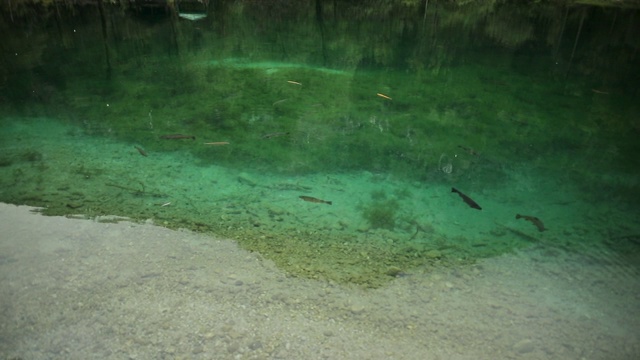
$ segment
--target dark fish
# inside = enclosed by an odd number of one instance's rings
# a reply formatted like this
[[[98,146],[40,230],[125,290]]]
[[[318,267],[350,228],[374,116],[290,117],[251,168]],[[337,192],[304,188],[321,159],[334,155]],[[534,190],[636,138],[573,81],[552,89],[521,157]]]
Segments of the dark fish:
[[[143,156],[147,157],[148,155],[145,150],[138,146],[134,146],[135,149]]]
[[[538,218],[533,216],[523,215],[517,214],[515,219],[519,219],[521,218],[531,222],[531,223],[535,225],[540,232],[542,232],[547,229],[544,226],[543,222]]]
[[[456,193],[462,198],[464,202],[472,208],[479,210],[482,210],[482,208],[472,199],[463,193],[456,189],[452,187],[452,188],[451,192]]]
[[[272,133],[266,134],[262,136],[263,139],[267,139],[277,137],[289,135],[289,132],[275,132],[277,133]]]
[[[196,137],[192,135],[176,134],[169,134],[167,135],[163,135],[159,137],[162,139],[172,139],[170,140],[179,139],[190,139],[195,140],[196,138]]]
[[[299,198],[305,201],[309,202],[318,203],[322,203],[330,205],[332,205],[332,201],[328,201],[308,196],[299,196]]]
[[[472,148],[460,145],[457,146],[471,155],[475,156],[479,156],[480,154]]]

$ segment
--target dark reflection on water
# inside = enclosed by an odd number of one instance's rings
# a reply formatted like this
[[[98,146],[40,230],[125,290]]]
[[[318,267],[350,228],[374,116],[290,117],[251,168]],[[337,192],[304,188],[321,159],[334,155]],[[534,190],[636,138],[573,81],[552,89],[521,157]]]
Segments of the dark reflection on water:
[[[634,90],[638,80],[636,71],[638,47],[636,9],[579,5],[559,5],[542,2],[525,5],[519,2],[478,1],[461,5],[447,1],[409,1],[398,4],[390,1],[364,2],[310,1],[221,1],[206,7],[196,0],[191,8],[207,16],[195,22],[179,17],[190,2],[184,2],[180,9],[164,6],[150,6],[153,2],[115,6],[107,3],[101,8],[96,1],[81,2],[82,6],[71,6],[59,1],[47,6],[19,2],[3,4],[2,30],[5,35],[4,75],[25,72],[56,85],[73,75],[101,74],[109,63],[118,71],[125,63],[144,61],[145,56],[174,56],[204,52],[213,59],[230,58],[264,59],[309,64],[349,70],[366,68],[406,70],[416,72],[455,66],[471,62],[486,65],[506,66],[528,75],[553,74],[560,78],[588,76],[591,84],[629,87],[623,89]],[[28,97],[29,89],[19,88],[15,98]],[[17,78],[6,85],[20,85]]]

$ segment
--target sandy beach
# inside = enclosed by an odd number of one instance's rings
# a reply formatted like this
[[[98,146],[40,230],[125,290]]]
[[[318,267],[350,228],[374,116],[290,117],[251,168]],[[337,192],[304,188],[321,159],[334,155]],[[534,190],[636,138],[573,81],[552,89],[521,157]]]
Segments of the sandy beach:
[[[640,285],[636,270],[611,254],[603,254],[601,261],[542,247],[533,247],[517,253],[484,260],[468,266],[425,273],[419,269],[401,276],[383,288],[367,289],[287,276],[262,256],[239,249],[232,240],[219,239],[186,231],[175,231],[148,224],[137,224],[105,218],[86,220],[41,216],[32,208],[1,204],[0,211],[2,234],[0,243],[1,309],[0,357],[6,359],[394,359],[636,359],[640,354]]]

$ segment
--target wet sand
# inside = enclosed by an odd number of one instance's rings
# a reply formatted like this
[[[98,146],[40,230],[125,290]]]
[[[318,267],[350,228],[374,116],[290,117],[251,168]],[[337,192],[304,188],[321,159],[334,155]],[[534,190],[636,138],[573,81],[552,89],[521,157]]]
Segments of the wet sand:
[[[640,359],[640,278],[637,271],[617,255],[604,252],[597,258],[536,246],[517,253],[479,261],[475,265],[426,273],[418,269],[393,280],[389,285],[375,290],[352,287],[316,280],[290,277],[260,255],[242,250],[232,241],[184,231],[174,231],[148,224],[120,223],[41,216],[31,208],[0,204],[0,309],[0,359],[424,359]]]

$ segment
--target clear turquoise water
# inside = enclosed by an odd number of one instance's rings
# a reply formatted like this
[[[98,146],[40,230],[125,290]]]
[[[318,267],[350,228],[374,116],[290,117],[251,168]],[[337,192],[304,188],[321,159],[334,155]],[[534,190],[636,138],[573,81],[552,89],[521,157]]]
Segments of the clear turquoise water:
[[[597,8],[566,9],[547,5],[527,7],[476,6],[431,8],[426,19],[408,5],[390,11],[346,8],[340,16],[325,6],[319,23],[312,7],[269,9],[239,7],[236,3],[199,22],[173,19],[161,12],[137,15],[107,7],[107,54],[97,11],[89,6],[65,15],[72,22],[27,16],[17,27],[5,17],[3,27],[13,35],[4,46],[0,147],[0,201],[42,207],[45,214],[90,217],[113,215],[230,237],[295,275],[376,287],[395,277],[440,266],[459,266],[524,247],[537,246],[583,252],[597,259],[603,252],[616,254],[616,262],[637,263],[640,234],[638,220],[638,102],[637,45],[628,31],[636,26],[628,11]],[[452,190],[454,186],[483,208],[474,209]],[[537,217],[544,225],[544,231],[515,214]],[[196,139],[163,139],[169,134],[183,134]],[[300,195],[332,202],[305,202]],[[256,15],[268,10],[270,21]]]

